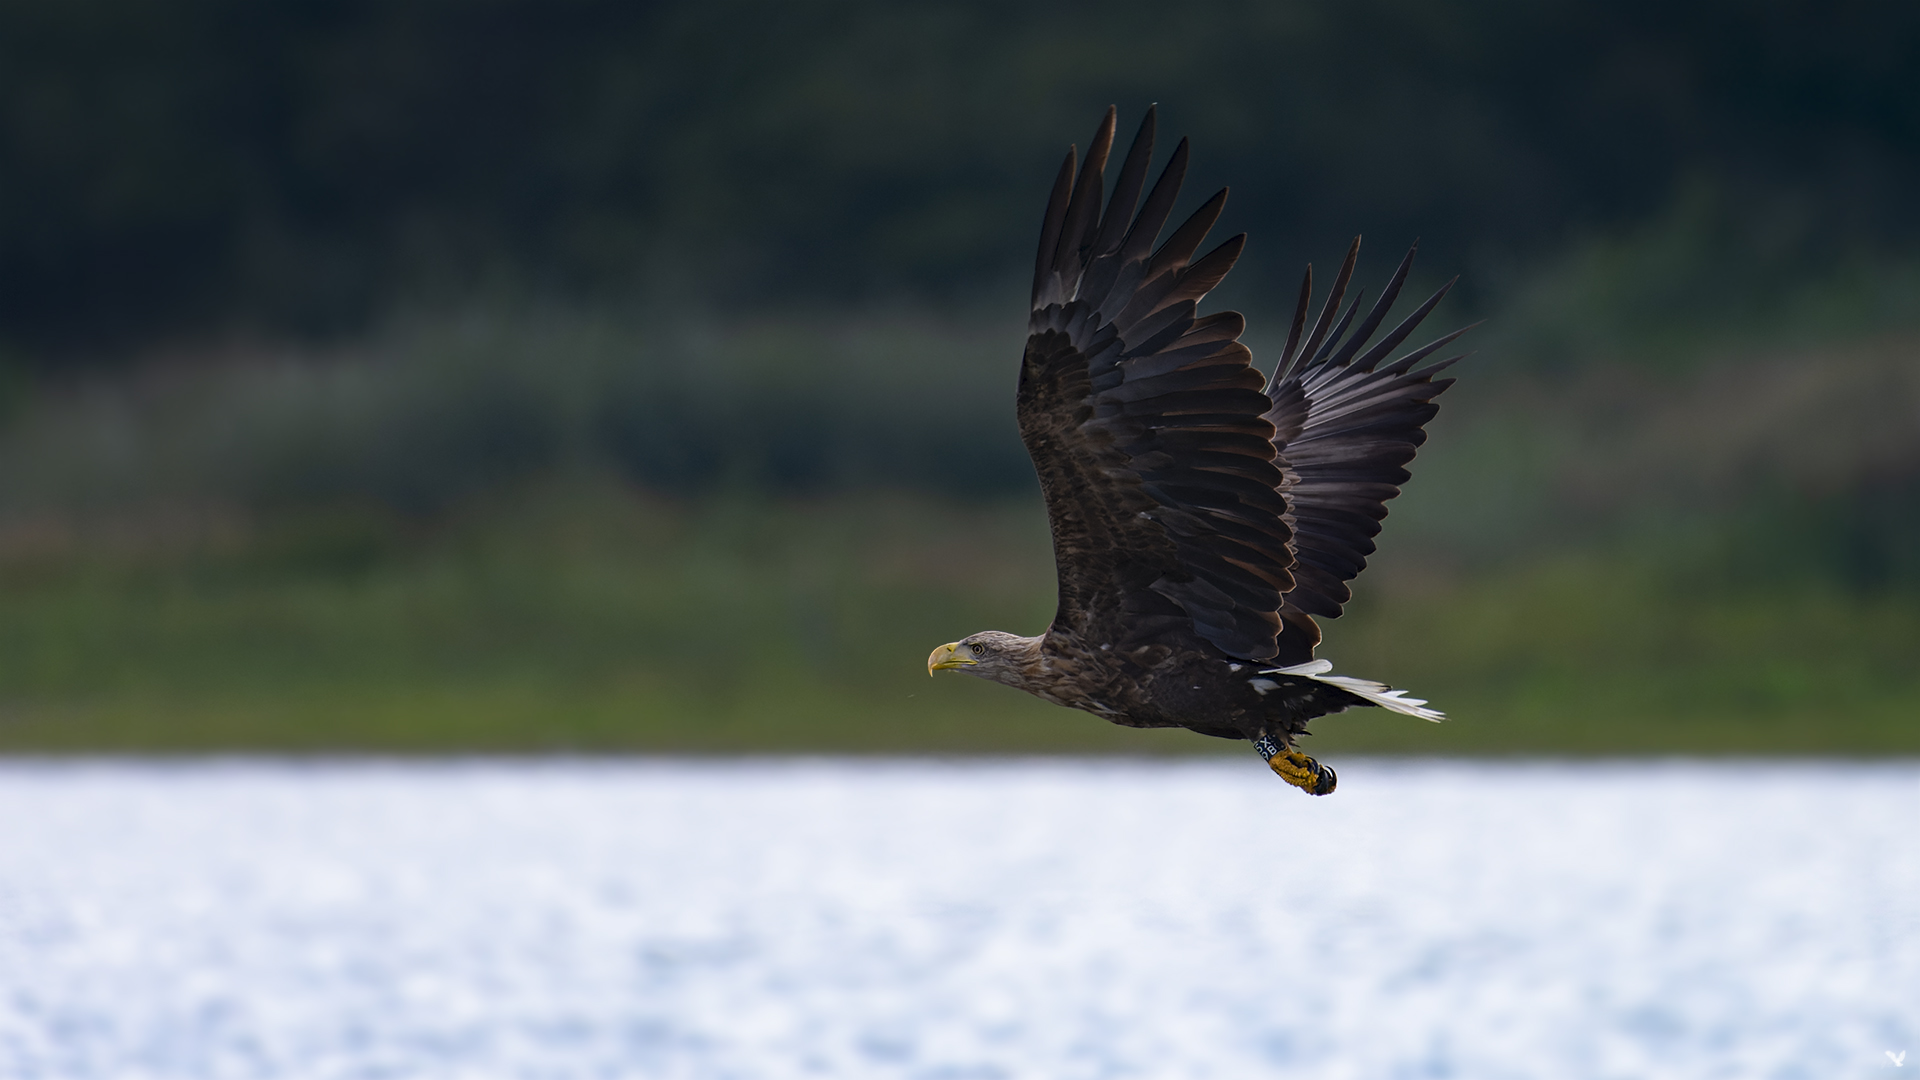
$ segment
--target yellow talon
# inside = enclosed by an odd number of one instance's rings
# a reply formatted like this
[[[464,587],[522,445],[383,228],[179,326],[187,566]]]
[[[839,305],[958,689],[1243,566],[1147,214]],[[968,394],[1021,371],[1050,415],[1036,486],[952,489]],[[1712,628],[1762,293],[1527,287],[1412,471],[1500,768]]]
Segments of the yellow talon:
[[[1309,794],[1318,796],[1332,793],[1337,785],[1337,778],[1334,770],[1297,751],[1281,751],[1268,758],[1268,763],[1274,772],[1289,784],[1301,789]]]

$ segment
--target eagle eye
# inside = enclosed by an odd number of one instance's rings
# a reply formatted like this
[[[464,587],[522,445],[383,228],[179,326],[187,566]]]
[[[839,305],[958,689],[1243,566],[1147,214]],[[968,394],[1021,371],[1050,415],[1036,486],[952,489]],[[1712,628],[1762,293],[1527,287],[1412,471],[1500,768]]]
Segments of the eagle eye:
[[[972,655],[977,658],[985,654],[985,648],[980,644],[976,643],[970,643],[968,647]]]

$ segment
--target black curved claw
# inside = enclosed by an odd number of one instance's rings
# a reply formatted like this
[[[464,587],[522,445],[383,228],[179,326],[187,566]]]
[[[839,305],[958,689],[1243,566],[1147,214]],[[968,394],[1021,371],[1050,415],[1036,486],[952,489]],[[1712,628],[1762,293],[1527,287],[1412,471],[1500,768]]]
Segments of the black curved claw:
[[[1333,768],[1309,759],[1318,781],[1308,791],[1310,795],[1321,796],[1332,793],[1337,785],[1337,776]]]

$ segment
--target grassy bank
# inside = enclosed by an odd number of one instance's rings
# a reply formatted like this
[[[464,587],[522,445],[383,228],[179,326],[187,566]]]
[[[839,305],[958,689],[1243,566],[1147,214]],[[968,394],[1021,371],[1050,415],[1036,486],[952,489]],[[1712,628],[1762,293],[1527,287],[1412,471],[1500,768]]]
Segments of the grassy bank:
[[[18,530],[0,547],[0,749],[13,752],[162,751],[1215,752],[1232,746],[1185,733],[1127,731],[971,679],[926,677],[923,658],[931,646],[983,627],[1035,632],[1051,614],[1051,566],[1038,505],[869,496],[790,502],[676,503],[643,498],[611,484],[573,483],[495,495],[427,526],[373,512],[339,511],[260,522],[210,516]],[[1776,592],[1683,591],[1623,558],[1565,556],[1497,571],[1443,574],[1389,550],[1351,616],[1333,625],[1324,652],[1344,670],[1415,687],[1455,717],[1437,727],[1370,710],[1320,722],[1319,749],[1433,753],[1920,753],[1912,702],[1920,688],[1920,607],[1911,596],[1869,596],[1811,583]]]

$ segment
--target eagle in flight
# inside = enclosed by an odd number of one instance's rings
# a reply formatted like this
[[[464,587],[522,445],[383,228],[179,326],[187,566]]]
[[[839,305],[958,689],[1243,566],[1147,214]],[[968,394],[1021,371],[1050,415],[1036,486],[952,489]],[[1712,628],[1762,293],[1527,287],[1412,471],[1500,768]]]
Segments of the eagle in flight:
[[[1451,281],[1374,342],[1412,264],[1412,250],[1364,315],[1358,297],[1341,309],[1360,246],[1355,239],[1318,314],[1309,323],[1310,267],[1275,375],[1268,380],[1252,365],[1239,312],[1197,313],[1197,305],[1227,274],[1245,246],[1243,233],[1193,258],[1226,202],[1220,190],[1156,247],[1185,176],[1189,144],[1183,138],[1152,188],[1145,190],[1156,117],[1150,108],[1102,207],[1116,112],[1109,108],[1079,169],[1071,148],[1052,188],[1039,243],[1016,407],[1021,436],[1036,468],[1048,509],[1058,577],[1058,611],[1044,635],[980,632],[933,650],[928,671],[958,670],[1132,727],[1184,727],[1207,735],[1247,740],[1286,782],[1318,796],[1334,790],[1336,774],[1293,746],[1314,717],[1373,705],[1436,722],[1443,714],[1383,684],[1336,674],[1312,653],[1322,637],[1313,617],[1338,617],[1378,532],[1450,379],[1437,377],[1461,356],[1424,363],[1465,330],[1393,356],[1452,285]]]

